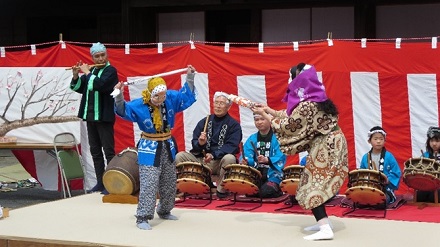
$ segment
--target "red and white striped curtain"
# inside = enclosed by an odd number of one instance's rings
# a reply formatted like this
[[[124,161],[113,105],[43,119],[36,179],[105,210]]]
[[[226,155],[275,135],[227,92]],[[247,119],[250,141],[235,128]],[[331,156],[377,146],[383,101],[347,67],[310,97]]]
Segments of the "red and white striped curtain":
[[[251,45],[244,47],[230,47],[226,50],[224,45],[211,45],[200,42],[182,43],[178,45],[148,48],[138,48],[134,45],[107,45],[110,63],[116,67],[121,81],[129,81],[141,76],[152,75],[186,67],[189,63],[198,70],[195,80],[198,96],[197,102],[183,113],[178,115],[173,133],[178,142],[179,150],[189,150],[193,127],[202,118],[211,112],[213,95],[217,90],[244,97],[256,102],[263,102],[276,109],[282,109],[286,106],[281,101],[285,93],[289,76],[288,71],[292,66],[302,62],[315,65],[329,97],[337,104],[340,115],[340,127],[344,132],[348,141],[350,171],[359,166],[362,155],[369,151],[370,147],[367,141],[367,133],[370,128],[377,125],[382,126],[387,132],[386,148],[395,156],[403,171],[405,161],[412,157],[419,157],[425,148],[427,127],[439,125],[439,98],[440,50],[431,42],[403,42],[398,46],[393,42],[368,42],[364,45],[357,41],[334,41],[299,45],[297,50],[293,44],[275,45]],[[4,56],[0,58],[0,80],[5,84],[5,70],[26,67],[57,69],[71,66],[81,60],[92,64],[89,52],[90,44],[79,44],[72,41],[61,44],[56,43],[47,47],[39,48],[32,54],[31,49],[18,51],[6,49]],[[115,134],[117,152],[135,144],[139,137],[138,127],[129,122],[117,118]],[[233,104],[230,114],[241,122],[243,129],[244,141],[255,129],[251,110]],[[185,78],[185,74],[176,74],[164,77],[170,89],[179,89]],[[129,86],[125,93],[126,101],[138,97],[146,84],[142,82]],[[298,163],[298,157],[289,157],[289,164]],[[63,77],[66,85],[70,83],[70,73]],[[402,182],[399,191],[405,191],[409,188]],[[0,91],[0,95],[5,95],[5,86]],[[39,175],[30,173],[38,179]],[[0,104],[0,113],[4,106]]]

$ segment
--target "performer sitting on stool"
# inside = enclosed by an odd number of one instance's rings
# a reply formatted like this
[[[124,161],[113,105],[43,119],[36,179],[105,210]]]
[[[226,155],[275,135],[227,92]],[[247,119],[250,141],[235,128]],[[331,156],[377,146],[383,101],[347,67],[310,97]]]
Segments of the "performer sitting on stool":
[[[384,173],[388,180],[388,184],[386,186],[386,201],[388,205],[396,201],[396,197],[394,191],[398,189],[401,175],[401,171],[399,166],[396,160],[392,154],[385,149],[386,134],[385,130],[381,127],[375,125],[368,133],[368,142],[372,147],[370,151],[364,155],[361,161],[360,169],[372,169]]]
[[[231,106],[232,101],[228,99],[227,94],[222,92],[216,92],[214,95],[214,114],[211,114],[199,121],[193,132],[192,149],[189,153],[185,151],[179,152],[176,156],[176,164],[187,161],[192,162],[198,162],[202,164],[206,164],[212,171],[213,175],[219,174],[219,178],[217,182],[217,197],[221,199],[229,196],[229,193],[223,189],[221,185],[225,172],[224,167],[230,164],[237,164],[237,159],[235,155],[239,153],[239,147],[242,137],[242,130],[240,125],[234,118],[230,116],[228,112]]]
[[[431,159],[438,161],[440,160],[440,128],[438,127],[429,127],[427,134],[426,148],[426,152],[423,153],[423,157]],[[417,191],[417,201],[420,202],[434,202],[434,192],[432,191]],[[440,199],[440,190],[435,191],[439,193],[439,197]]]
[[[254,113],[254,123],[258,130],[259,131],[249,136],[249,137],[243,146],[243,153],[240,159],[242,164],[246,164],[257,169],[261,172],[262,176],[261,182],[259,188],[259,196],[262,198],[275,198],[280,196],[283,194],[279,185],[283,178],[283,168],[286,162],[286,155],[281,152],[279,143],[276,137],[273,133],[270,122],[259,114]]]

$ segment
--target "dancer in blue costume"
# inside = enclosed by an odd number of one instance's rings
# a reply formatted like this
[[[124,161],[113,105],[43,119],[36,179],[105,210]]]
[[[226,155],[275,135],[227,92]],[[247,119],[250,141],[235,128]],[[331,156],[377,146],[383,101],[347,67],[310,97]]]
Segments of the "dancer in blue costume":
[[[186,82],[179,91],[173,90],[167,90],[166,82],[160,77],[153,78],[148,81],[147,87],[142,93],[142,97],[125,103],[122,93],[117,95],[115,99],[115,110],[118,116],[130,121],[136,122],[142,132],[140,141],[137,146],[138,150],[138,158],[140,181],[140,187],[139,200],[136,215],[136,223],[138,228],[145,230],[151,230],[152,228],[148,222],[154,218],[154,211],[156,207],[156,194],[159,193],[160,199],[156,211],[160,219],[173,220],[178,218],[170,213],[175,204],[176,182],[176,168],[173,162],[175,158],[177,148],[174,143],[170,132],[174,128],[175,114],[181,112],[189,107],[196,101],[196,97],[194,85],[195,69],[190,64],[188,67]],[[119,82],[115,88],[122,92],[123,84]]]

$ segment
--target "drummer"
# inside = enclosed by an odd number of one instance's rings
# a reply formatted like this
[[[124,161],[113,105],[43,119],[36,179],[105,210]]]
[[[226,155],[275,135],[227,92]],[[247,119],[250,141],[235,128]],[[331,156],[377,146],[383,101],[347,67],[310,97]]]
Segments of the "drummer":
[[[399,165],[394,157],[391,152],[387,151],[385,147],[386,137],[387,134],[383,128],[379,126],[374,126],[368,133],[368,142],[372,147],[370,151],[363,156],[360,166],[361,169],[370,169],[378,171],[382,173],[387,177],[386,190],[386,201],[388,205],[396,201],[396,197],[394,191],[398,189],[401,175],[401,171]]]
[[[436,160],[438,162],[440,159],[440,128],[438,127],[429,127],[427,133],[426,150],[423,154],[423,157]],[[434,192],[432,191],[417,191],[417,201],[420,202],[434,202]],[[439,199],[440,197],[440,190],[437,190],[437,193],[439,193]]]
[[[158,215],[161,219],[170,220],[177,220],[177,217],[170,213],[175,204],[176,180],[176,171],[173,161],[177,151],[170,132],[174,128],[175,113],[181,112],[191,106],[196,100],[196,96],[194,84],[195,70],[194,66],[188,65],[187,71],[186,82],[179,91],[173,90],[168,90],[165,80],[160,77],[151,78],[148,82],[146,87],[142,92],[142,97],[125,103],[122,92],[123,83],[119,82],[114,89],[119,89],[120,93],[115,97],[115,110],[118,116],[126,120],[137,122],[140,129],[142,131],[141,138],[137,146],[138,150],[138,157],[140,184],[139,200],[136,213],[136,224],[139,229],[146,230],[151,230],[152,228],[148,221],[154,219],[155,209]],[[156,194],[159,193],[160,199],[156,209]]]
[[[255,195],[264,198],[275,198],[280,196],[283,194],[280,188],[280,183],[283,178],[283,168],[286,162],[286,155],[281,152],[279,142],[274,134],[269,121],[257,113],[254,113],[254,123],[258,131],[250,136],[249,137],[243,146],[243,152],[240,158],[240,163],[248,165],[259,170],[262,175],[262,177],[259,188],[259,194]]]
[[[190,152],[182,151],[176,155],[176,164],[183,162],[199,162],[208,166],[211,170],[213,175],[219,175],[216,187],[217,189],[216,194],[219,199],[225,199],[230,195],[228,191],[225,191],[221,184],[225,173],[224,167],[230,164],[235,164],[238,162],[236,156],[239,152],[239,146],[242,139],[242,129],[239,123],[229,113],[232,103],[228,98],[226,92],[216,91],[213,98],[214,109],[214,113],[200,120],[193,131],[192,148]]]

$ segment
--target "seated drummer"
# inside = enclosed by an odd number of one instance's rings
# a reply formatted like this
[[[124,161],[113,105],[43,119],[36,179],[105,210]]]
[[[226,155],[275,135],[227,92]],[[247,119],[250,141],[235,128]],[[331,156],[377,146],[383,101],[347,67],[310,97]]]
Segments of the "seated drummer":
[[[399,166],[396,160],[392,154],[385,149],[386,136],[386,132],[383,128],[379,126],[374,126],[368,133],[368,142],[372,147],[370,151],[364,155],[361,162],[360,169],[370,169],[378,171],[382,173],[386,176],[388,180],[386,184],[386,200],[387,204],[395,203],[396,197],[394,191],[398,189],[401,175],[401,171]]]
[[[429,127],[427,134],[426,148],[426,152],[423,153],[423,157],[431,159],[438,161],[440,160],[440,128],[438,127]],[[417,191],[417,202],[434,202],[434,191]],[[439,199],[440,197],[440,190],[437,190],[437,193],[439,193]]]
[[[243,152],[240,158],[242,164],[246,164],[260,171],[262,178],[259,187],[259,194],[255,195],[264,198],[275,198],[280,196],[283,194],[280,188],[280,184],[283,178],[283,168],[286,162],[286,155],[281,152],[279,143],[276,137],[273,133],[270,122],[259,114],[254,113],[254,122],[258,131],[250,136],[249,137],[243,146]]]
[[[216,92],[213,98],[214,108],[213,106],[214,113],[200,120],[193,131],[192,148],[189,153],[184,151],[178,153],[175,160],[176,164],[183,162],[198,162],[207,165],[211,170],[213,175],[220,175],[217,182],[217,189],[216,193],[218,198],[226,198],[230,194],[222,188],[221,183],[225,174],[224,167],[230,164],[237,164],[237,158],[236,156],[239,152],[239,146],[242,139],[242,129],[240,125],[228,112],[231,106],[232,102],[227,98],[228,94],[221,92]]]

